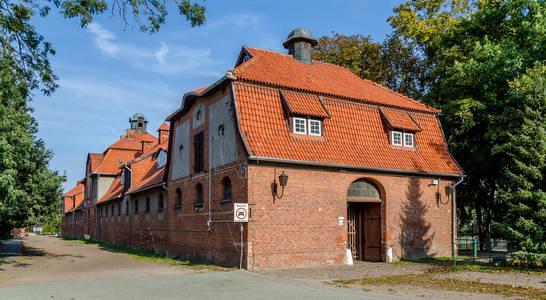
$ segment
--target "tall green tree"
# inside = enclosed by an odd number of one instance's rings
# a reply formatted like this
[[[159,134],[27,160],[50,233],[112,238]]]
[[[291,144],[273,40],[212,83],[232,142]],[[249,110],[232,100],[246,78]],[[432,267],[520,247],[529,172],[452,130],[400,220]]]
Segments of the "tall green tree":
[[[521,76],[530,68],[546,59],[546,33],[545,2],[532,0],[514,0],[508,1],[490,0],[481,2],[478,8],[468,20],[464,19],[442,34],[436,45],[436,53],[431,66],[431,87],[425,98],[428,102],[440,107],[444,113],[444,127],[449,144],[453,153],[467,173],[466,184],[461,187],[461,204],[473,207],[476,214],[479,232],[483,240],[490,239],[492,222],[501,220],[504,216],[507,203],[501,195],[501,189],[504,184],[504,170],[509,161],[509,154],[504,151],[493,151],[499,146],[510,142],[509,133],[519,129],[524,125],[522,120],[510,116],[518,111],[520,102],[512,99],[512,88],[509,83]]]
[[[34,93],[39,92],[49,95],[57,88],[56,77],[49,62],[49,56],[56,54],[52,47],[31,23],[31,19],[37,15],[45,17],[53,10],[67,18],[78,18],[83,28],[93,21],[94,17],[108,11],[124,20],[127,27],[135,25],[142,31],[154,33],[166,22],[167,12],[165,0],[110,1],[92,0],[88,1],[74,0],[23,1],[7,0],[0,0],[0,235],[5,234],[11,227],[24,226],[37,223],[46,223],[59,217],[61,203],[61,184],[66,178],[47,168],[53,153],[44,147],[44,142],[36,137],[38,126],[32,115],[31,101]],[[205,7],[193,0],[174,0],[179,12],[193,26],[200,26],[205,20]]]
[[[497,230],[510,241],[509,247],[513,250],[519,250],[536,253],[546,253],[546,65],[539,63],[531,69],[511,82],[509,96],[514,105],[504,111],[506,119],[521,126],[514,127],[506,132],[507,138],[505,143],[493,148],[493,154],[502,153],[506,155],[506,164],[502,167],[503,176],[499,188],[499,196],[508,208],[502,212],[502,217],[496,224]]]

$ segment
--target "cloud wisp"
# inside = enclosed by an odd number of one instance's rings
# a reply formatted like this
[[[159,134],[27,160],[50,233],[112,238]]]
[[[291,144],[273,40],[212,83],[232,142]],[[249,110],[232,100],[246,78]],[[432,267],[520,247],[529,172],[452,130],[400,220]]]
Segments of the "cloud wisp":
[[[91,35],[95,45],[104,56],[121,60],[135,68],[165,74],[175,74],[191,72],[193,74],[207,76],[219,76],[220,72],[214,70],[214,62],[212,58],[210,49],[206,48],[194,48],[178,45],[170,46],[166,43],[161,41],[158,46],[148,48],[138,45],[120,42],[117,36],[112,32],[104,28],[98,23],[93,23],[88,25],[87,30]]]

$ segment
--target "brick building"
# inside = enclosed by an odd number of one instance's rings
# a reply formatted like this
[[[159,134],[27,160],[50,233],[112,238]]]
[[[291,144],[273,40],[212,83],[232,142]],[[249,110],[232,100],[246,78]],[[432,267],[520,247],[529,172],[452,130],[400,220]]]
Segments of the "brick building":
[[[306,29],[295,29],[284,44],[290,54],[285,54],[244,46],[233,69],[210,86],[184,94],[180,108],[168,116],[169,128],[168,141],[152,141],[149,149],[137,149],[133,157],[101,173],[99,165],[103,164],[108,153],[88,157],[87,190],[94,190],[86,196],[99,195],[89,208],[98,217],[87,219],[97,224],[84,228],[95,239],[228,265],[238,265],[242,253],[242,264],[249,269],[285,266],[341,263],[348,247],[354,259],[377,261],[388,259],[413,258],[432,255],[447,256],[452,254],[456,222],[454,218],[455,186],[462,178],[462,171],[448,151],[438,117],[439,111],[367,80],[363,80],[345,68],[312,60],[312,47],[317,43]],[[249,203],[251,220],[241,228],[233,222],[233,202]],[[92,178],[108,178],[109,188],[97,192]]]

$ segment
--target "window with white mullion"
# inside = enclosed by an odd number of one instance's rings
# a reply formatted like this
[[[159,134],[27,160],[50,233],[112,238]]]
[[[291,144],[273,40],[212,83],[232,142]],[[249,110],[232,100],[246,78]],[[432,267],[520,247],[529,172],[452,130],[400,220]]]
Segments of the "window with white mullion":
[[[293,118],[293,132],[295,133],[302,134],[306,134],[307,132],[306,123],[306,119],[302,118]]]
[[[407,147],[414,147],[414,134],[412,133],[404,133],[404,146]]]
[[[314,120],[310,119],[309,122],[309,135],[320,136],[321,136],[321,121],[318,120]]]
[[[391,136],[391,141],[393,145],[403,146],[402,145],[402,133],[398,131],[392,131]]]

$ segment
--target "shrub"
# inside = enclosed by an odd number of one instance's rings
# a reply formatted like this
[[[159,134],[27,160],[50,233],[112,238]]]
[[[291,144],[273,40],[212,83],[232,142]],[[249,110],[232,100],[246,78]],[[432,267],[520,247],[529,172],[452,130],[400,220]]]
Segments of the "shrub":
[[[516,266],[533,267],[546,267],[546,254],[532,253],[521,251],[511,253],[512,259],[509,263]]]

